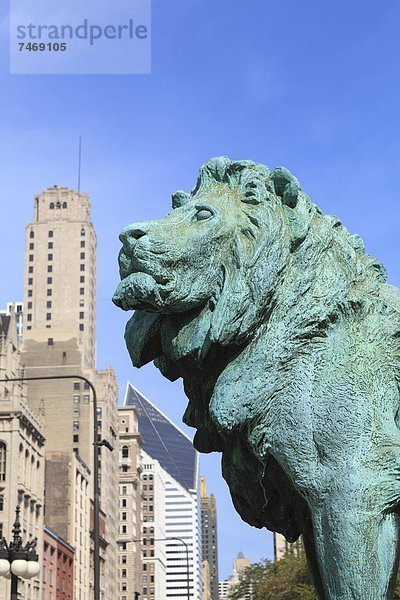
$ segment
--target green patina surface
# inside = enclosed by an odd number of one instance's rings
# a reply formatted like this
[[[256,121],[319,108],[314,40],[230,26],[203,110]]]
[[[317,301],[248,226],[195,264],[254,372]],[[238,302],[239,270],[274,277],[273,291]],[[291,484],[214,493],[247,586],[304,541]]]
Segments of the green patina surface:
[[[364,251],[361,238],[350,235],[337,218],[324,215],[300,188],[298,181],[285,168],[270,169],[249,161],[232,161],[222,156],[204,164],[193,192],[173,194],[173,209],[164,219],[132,224],[121,233],[123,245],[119,258],[121,279],[113,301],[124,310],[136,310],[126,327],[126,341],[133,363],[137,368],[152,360],[170,381],[182,377],[189,402],[183,420],[198,431],[193,442],[200,452],[222,451],[223,476],[228,483],[236,510],[249,524],[280,532],[291,542],[303,533],[307,554],[321,600],[381,600],[391,598],[399,544],[400,452],[399,384],[400,380],[400,292],[386,283],[385,269]]]

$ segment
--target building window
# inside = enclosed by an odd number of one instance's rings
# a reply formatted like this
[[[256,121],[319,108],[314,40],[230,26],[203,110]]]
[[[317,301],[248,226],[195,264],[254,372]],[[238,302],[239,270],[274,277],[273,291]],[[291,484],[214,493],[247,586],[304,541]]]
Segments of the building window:
[[[83,399],[84,404],[89,404],[90,400],[90,396],[89,395],[85,395],[84,394]]]
[[[51,313],[46,313],[46,319],[47,321],[51,320]]]
[[[48,242],[48,249],[53,249],[53,242]]]
[[[122,449],[122,458],[128,458],[129,456],[129,447],[127,446],[123,446]]]
[[[4,443],[0,441],[0,481],[5,481],[6,477],[6,447]]]
[[[34,249],[34,243],[30,243],[29,245],[29,249],[32,250]]]
[[[79,314],[79,318],[82,319],[84,318],[84,312],[80,312]]]
[[[78,434],[74,434],[73,437],[73,442],[75,443],[79,443],[79,436]]]
[[[84,283],[85,281],[85,276],[80,276],[80,283]]]
[[[31,273],[33,273],[33,266],[29,266],[28,268],[28,272]]]
[[[27,321],[32,321],[32,314],[27,314]]]
[[[85,248],[85,241],[83,240],[81,240],[80,245],[81,248]]]
[[[77,418],[78,417],[80,416],[80,410],[79,408],[75,408],[73,411],[73,417]]]
[[[80,264],[80,271],[84,271],[85,269],[85,265],[84,264]]]
[[[80,382],[74,382],[73,387],[74,390],[80,390]]]
[[[52,309],[52,301],[47,301],[46,304],[46,308],[50,309],[51,307]]]
[[[48,297],[52,296],[52,291],[51,289],[47,289],[47,295]]]
[[[54,202],[50,202],[49,208],[52,209],[54,209]]]
[[[67,207],[67,202],[63,202],[62,207],[64,209],[68,208]]]
[[[84,295],[84,288],[80,288],[80,295]]]
[[[48,258],[49,261],[53,260],[53,254],[51,253],[49,253],[47,258]]]
[[[28,278],[28,285],[33,285],[33,278]]]
[[[47,271],[48,273],[52,273],[53,270],[52,265],[48,265],[47,267]]]
[[[0,511],[3,511],[4,509],[4,494],[0,494]]]
[[[47,344],[49,345],[47,346],[52,346],[54,345],[54,341],[53,338],[48,338]]]
[[[28,302],[27,307],[28,309],[32,309],[32,302]]]
[[[49,238],[53,238],[53,230],[49,230],[48,232],[48,236]]]
[[[47,280],[47,284],[50,285],[52,284],[52,277],[48,277]]]
[[[79,404],[80,402],[80,396],[78,395],[73,395],[73,400],[74,404]]]
[[[34,231],[31,230],[30,233],[30,237],[31,239],[34,238]]]
[[[31,330],[33,328],[31,326],[27,326],[27,330]]]
[[[79,329],[80,331],[84,331],[84,324],[80,323],[82,324],[79,324]]]
[[[75,430],[79,430],[80,426],[79,421],[73,421],[73,429]]]
[[[82,237],[86,235],[85,229],[83,227],[81,230],[81,235]]]
[[[32,262],[33,262],[34,258],[34,257],[31,253],[29,256],[29,261]]]
[[[83,260],[85,259],[85,252],[81,252],[80,255],[80,259]],[[33,243],[32,246],[33,248]]]

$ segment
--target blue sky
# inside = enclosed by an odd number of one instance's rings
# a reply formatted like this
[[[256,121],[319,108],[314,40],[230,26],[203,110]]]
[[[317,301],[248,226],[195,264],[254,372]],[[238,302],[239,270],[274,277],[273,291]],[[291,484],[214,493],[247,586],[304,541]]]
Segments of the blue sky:
[[[0,143],[1,171],[0,304],[22,297],[23,277],[24,224],[33,218],[33,195],[54,184],[77,186],[77,143],[79,132],[83,137],[82,190],[90,192],[93,220],[98,234],[98,367],[112,364],[117,372],[122,396],[128,378],[178,424],[186,403],[180,382],[171,385],[150,365],[138,371],[131,368],[122,338],[126,315],[114,308],[110,300],[118,279],[116,258],[119,247],[118,231],[129,222],[160,217],[169,210],[172,191],[192,188],[199,167],[206,159],[220,154],[262,162],[271,167],[283,164],[299,178],[302,187],[325,212],[338,214],[351,232],[363,236],[368,251],[386,264],[391,282],[400,286],[400,269],[398,248],[400,171],[400,89],[398,37],[400,28],[400,5],[397,0],[358,3],[341,0],[329,4],[318,0],[288,1],[249,0],[245,3],[222,0],[152,0],[153,74],[141,76],[9,76],[7,14],[3,4],[0,10]],[[219,455],[202,456],[202,470],[218,500],[220,578],[229,574],[232,560],[241,549],[252,561],[272,556],[271,535],[244,525],[234,511],[219,469]]]

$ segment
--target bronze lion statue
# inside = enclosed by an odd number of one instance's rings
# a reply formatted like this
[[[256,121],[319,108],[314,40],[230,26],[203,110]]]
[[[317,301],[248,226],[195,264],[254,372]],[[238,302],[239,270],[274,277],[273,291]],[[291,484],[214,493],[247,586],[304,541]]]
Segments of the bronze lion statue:
[[[298,180],[282,166],[272,171],[263,165],[221,157],[210,160],[202,168],[192,193],[176,192],[172,198],[173,209],[164,219],[131,224],[120,233],[123,246],[119,258],[121,281],[112,300],[122,309],[136,311],[126,326],[126,341],[134,366],[140,367],[151,360],[170,381],[182,377],[189,402],[183,421],[197,430],[193,443],[200,452],[222,451],[222,469],[236,508],[243,519],[254,526],[280,532],[292,543],[302,534],[319,597],[328,600],[378,600],[391,598],[398,564],[400,479],[400,293],[386,282],[385,268],[365,252],[361,238],[350,234],[337,218],[325,215],[300,188]]]

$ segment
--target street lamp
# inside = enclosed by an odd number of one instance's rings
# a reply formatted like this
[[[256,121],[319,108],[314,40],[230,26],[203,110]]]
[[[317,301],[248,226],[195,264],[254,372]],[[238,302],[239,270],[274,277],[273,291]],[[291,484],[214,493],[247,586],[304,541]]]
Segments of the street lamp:
[[[92,392],[93,398],[93,436],[94,456],[93,460],[94,496],[93,506],[94,514],[93,539],[94,543],[94,600],[100,600],[100,529],[99,525],[100,517],[99,473],[98,471],[99,451],[100,446],[106,446],[111,452],[114,448],[106,440],[98,441],[97,395],[95,388],[89,379],[81,375],[56,375],[52,376],[43,376],[25,377],[0,379],[0,382],[15,382],[38,381],[50,380],[73,379],[79,379],[83,381],[88,385]]]
[[[38,575],[40,571],[40,566],[36,552],[37,539],[27,543],[24,546],[20,535],[21,529],[19,518],[20,509],[17,505],[16,510],[16,516],[12,531],[13,535],[12,540],[8,545],[4,537],[0,541],[0,576],[7,578],[11,578],[11,593],[10,600],[18,600],[18,577],[29,579]]]

